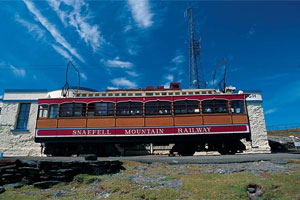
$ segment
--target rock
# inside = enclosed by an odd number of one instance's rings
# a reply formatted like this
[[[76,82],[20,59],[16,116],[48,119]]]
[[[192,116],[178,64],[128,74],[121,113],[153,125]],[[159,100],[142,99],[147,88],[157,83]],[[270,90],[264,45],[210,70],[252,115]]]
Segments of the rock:
[[[96,191],[95,196],[97,199],[107,198],[111,195],[110,194],[106,192],[102,192],[98,193]]]
[[[4,187],[0,187],[0,194],[5,192],[5,188]]]
[[[24,174],[26,175],[31,174],[38,174],[39,172],[39,168],[31,167],[19,167],[18,169]]]
[[[3,158],[5,159],[1,159],[0,162],[0,166],[3,166],[12,165],[16,164],[17,160],[15,159],[11,159]]]
[[[262,199],[263,195],[262,187],[260,185],[254,184],[249,184],[247,187],[248,196],[248,200],[257,200]]]
[[[0,167],[0,172],[2,172],[8,169],[12,169],[16,168],[16,165],[8,165]]]
[[[246,190],[250,193],[255,193],[256,189],[252,187],[250,187]]]
[[[62,168],[62,162],[56,161],[40,160],[38,163],[38,167],[39,169],[47,171],[47,170],[56,169]]]
[[[37,161],[30,160],[20,159],[19,158],[18,163],[20,166],[31,167],[35,167],[33,168],[37,167]]]
[[[223,174],[225,173],[225,170],[218,168],[216,171],[216,173]]]
[[[15,183],[11,184],[6,184],[2,187],[7,188],[19,188],[23,187],[23,184],[21,183]]]
[[[93,154],[86,154],[84,157],[85,160],[97,160],[97,155]]]
[[[60,181],[40,181],[42,182],[37,182],[33,184],[35,188],[36,187],[42,189],[47,189],[53,186],[54,185],[61,183],[63,182]]]
[[[53,193],[54,197],[58,199],[66,194],[70,193],[71,191],[67,189],[65,189],[63,190],[54,191]]]

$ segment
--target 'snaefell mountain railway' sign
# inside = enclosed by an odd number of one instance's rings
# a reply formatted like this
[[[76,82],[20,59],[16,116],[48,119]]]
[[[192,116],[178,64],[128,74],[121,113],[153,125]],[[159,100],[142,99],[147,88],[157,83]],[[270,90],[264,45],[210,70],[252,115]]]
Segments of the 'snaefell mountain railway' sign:
[[[182,127],[164,127],[142,128],[117,128],[113,129],[111,128],[107,129],[103,128],[89,128],[73,129],[75,128],[69,129],[36,129],[36,137],[65,137],[100,136],[98,137],[105,136],[147,136],[152,135],[150,136],[163,135],[178,135],[201,134],[215,134],[238,133],[249,133],[249,126],[246,124],[239,125],[230,125],[208,126],[204,126]]]

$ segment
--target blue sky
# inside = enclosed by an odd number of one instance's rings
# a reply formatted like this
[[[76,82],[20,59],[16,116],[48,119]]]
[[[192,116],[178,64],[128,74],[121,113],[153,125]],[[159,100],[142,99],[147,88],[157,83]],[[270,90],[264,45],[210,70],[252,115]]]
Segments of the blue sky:
[[[188,24],[184,14],[185,8],[194,7],[194,17],[198,36],[202,42],[202,65],[206,81],[211,83],[215,66],[223,58],[228,59],[228,67],[227,84],[243,90],[261,90],[263,94],[265,114],[267,125],[274,125],[300,123],[299,117],[300,109],[300,2],[280,2],[214,1],[210,2],[202,1],[158,1],[138,0],[116,1],[51,0],[47,1],[19,0],[21,1],[0,1],[0,95],[7,89],[23,88],[44,89],[57,89],[63,87],[65,80],[65,71],[68,60],[72,60],[81,73],[81,86],[102,90],[109,88],[143,88],[149,85],[167,85],[172,81],[180,81],[183,88],[188,88]],[[76,74],[71,69],[69,84],[76,85]]]

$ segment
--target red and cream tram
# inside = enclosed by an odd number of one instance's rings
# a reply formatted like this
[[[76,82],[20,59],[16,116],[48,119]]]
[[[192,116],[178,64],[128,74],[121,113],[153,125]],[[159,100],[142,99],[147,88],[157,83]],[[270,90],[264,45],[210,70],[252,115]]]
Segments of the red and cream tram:
[[[109,90],[102,92],[77,93],[75,97],[69,98],[51,98],[38,100],[39,107],[36,128],[35,141],[46,145],[45,153],[57,156],[67,156],[73,154],[82,154],[91,153],[101,155],[118,154],[114,145],[146,144],[161,145],[175,144],[170,153],[177,152],[181,155],[192,155],[197,151],[217,151],[222,154],[233,154],[246,148],[239,140],[244,139],[250,140],[250,130],[247,112],[246,99],[247,94],[217,94],[214,90],[196,89],[182,90],[174,82],[168,90],[161,87],[133,90]]]

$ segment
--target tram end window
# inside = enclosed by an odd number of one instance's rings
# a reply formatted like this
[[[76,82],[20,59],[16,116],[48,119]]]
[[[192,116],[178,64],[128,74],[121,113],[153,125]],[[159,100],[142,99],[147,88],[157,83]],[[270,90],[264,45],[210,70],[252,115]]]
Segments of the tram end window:
[[[41,104],[43,105],[39,105],[39,118],[47,118],[48,116],[48,107],[50,107],[46,104]]]
[[[231,103],[231,110],[233,114],[241,114],[245,113],[244,102],[243,100],[232,100]]]

